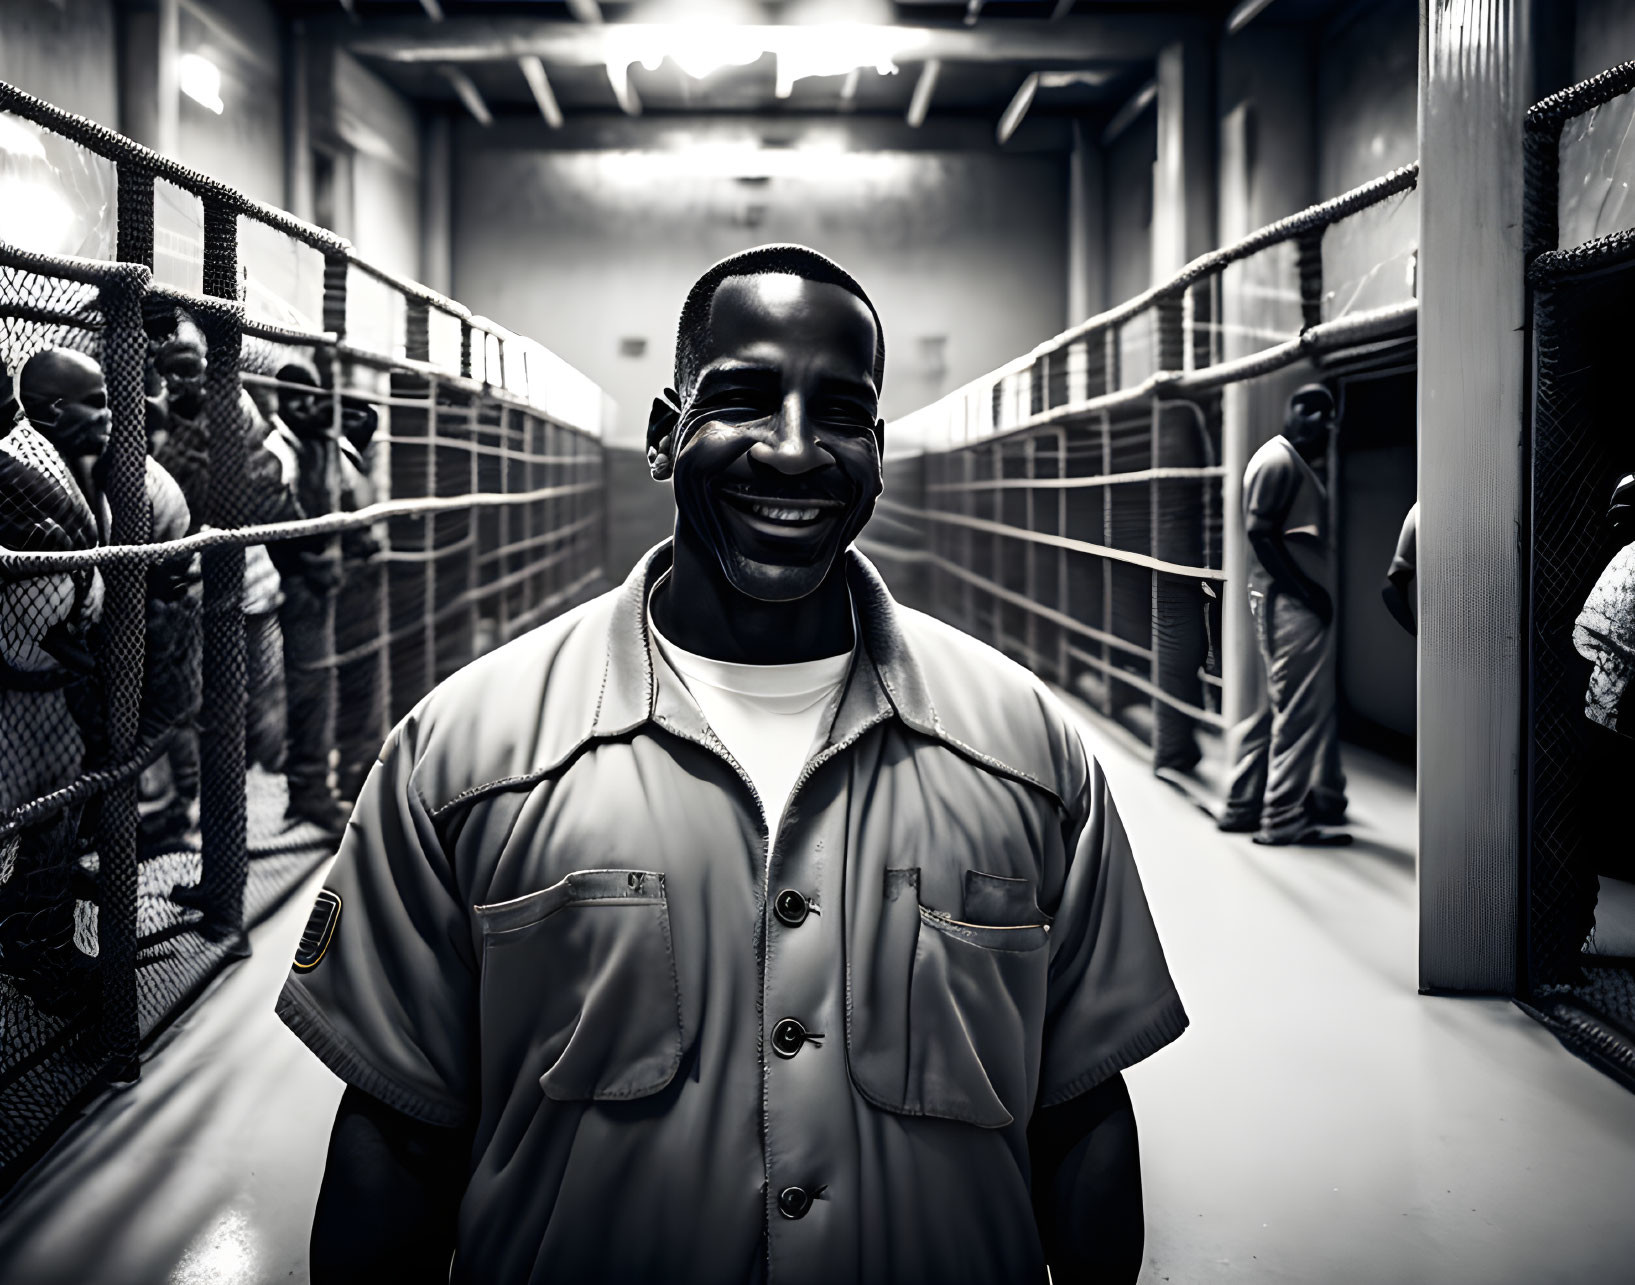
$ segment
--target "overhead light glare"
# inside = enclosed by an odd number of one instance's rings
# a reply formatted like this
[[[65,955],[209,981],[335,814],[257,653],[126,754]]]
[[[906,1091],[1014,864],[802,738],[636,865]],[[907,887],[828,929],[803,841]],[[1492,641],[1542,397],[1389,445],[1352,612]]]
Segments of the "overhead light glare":
[[[726,67],[752,65],[770,52],[777,60],[777,97],[788,97],[796,81],[811,77],[843,75],[868,67],[883,75],[897,72],[897,59],[926,42],[929,33],[895,27],[849,23],[772,26],[719,23],[701,21],[672,24],[622,24],[606,26],[608,66],[628,67],[638,63],[648,71],[657,71],[667,58],[692,79],[703,79]]]
[[[44,161],[46,154],[37,127],[9,113],[0,113],[0,150],[21,158]]]
[[[180,57],[177,64],[179,88],[181,92],[215,114],[220,115],[224,110],[224,104],[220,96],[221,74],[216,64],[203,54],[187,53]]]
[[[789,147],[767,147],[750,144],[699,144],[668,150],[611,151],[595,154],[594,162],[606,177],[644,185],[659,180],[672,182],[697,179],[736,180],[798,179],[827,181],[881,179],[900,172],[903,156],[887,152],[858,152],[820,143]]]
[[[0,239],[21,250],[42,254],[60,254],[66,251],[78,221],[73,207],[62,193],[49,184],[17,175],[0,175]]]

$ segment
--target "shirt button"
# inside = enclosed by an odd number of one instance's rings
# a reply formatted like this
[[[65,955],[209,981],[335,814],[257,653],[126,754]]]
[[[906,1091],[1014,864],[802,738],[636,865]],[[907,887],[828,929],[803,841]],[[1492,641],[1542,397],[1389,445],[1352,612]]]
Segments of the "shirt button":
[[[800,1219],[810,1210],[812,1202],[812,1196],[807,1190],[799,1186],[785,1187],[778,1195],[778,1204],[780,1212],[784,1217],[791,1219]]]
[[[783,889],[777,895],[774,905],[776,917],[785,924],[792,927],[800,925],[808,915],[810,907],[808,901],[799,891],[792,889]]]
[[[772,1032],[772,1042],[774,1050],[781,1057],[792,1058],[799,1052],[807,1037],[807,1031],[801,1022],[792,1018],[784,1018],[776,1024]]]

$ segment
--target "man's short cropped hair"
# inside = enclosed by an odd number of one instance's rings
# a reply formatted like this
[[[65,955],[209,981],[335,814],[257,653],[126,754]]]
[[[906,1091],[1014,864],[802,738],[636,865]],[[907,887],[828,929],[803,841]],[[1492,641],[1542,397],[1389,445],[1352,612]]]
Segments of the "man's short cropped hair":
[[[675,359],[676,388],[684,401],[707,359],[711,307],[718,286],[727,278],[768,274],[788,274],[815,282],[837,285],[860,300],[868,309],[874,322],[876,338],[873,376],[877,393],[883,385],[885,349],[883,329],[877,311],[861,285],[840,265],[819,252],[797,244],[768,244],[734,254],[714,264],[693,284],[682,309],[678,329]]]

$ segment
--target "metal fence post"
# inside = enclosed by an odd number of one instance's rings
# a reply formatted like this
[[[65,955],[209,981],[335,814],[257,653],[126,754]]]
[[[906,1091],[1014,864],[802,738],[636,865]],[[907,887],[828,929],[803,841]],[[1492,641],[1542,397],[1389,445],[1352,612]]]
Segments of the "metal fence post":
[[[203,553],[203,689],[200,716],[200,824],[203,855],[199,901],[205,914],[201,932],[215,941],[241,936],[248,863],[246,843],[246,686],[243,596],[245,557],[243,546],[233,543]],[[206,521],[226,530],[243,525],[247,456],[239,409],[241,332],[238,305],[237,211],[219,199],[204,199],[205,244],[204,291],[226,305],[202,310],[199,320],[208,344],[205,403],[211,429],[211,466]],[[237,947],[248,954],[247,941]]]
[[[132,780],[110,786],[101,797],[98,839],[100,897],[98,944],[102,1006],[101,1031],[108,1067],[116,1079],[135,1079],[138,1073],[139,1012],[135,970],[138,884],[136,783]],[[151,515],[146,486],[147,447],[143,393],[144,336],[140,299],[149,273],[141,266],[116,269],[100,293],[105,325],[103,364],[112,423],[105,487],[112,512],[111,543],[122,545],[147,543],[151,533]],[[107,723],[104,767],[124,762],[135,751],[145,668],[145,569],[137,563],[110,564],[103,570],[105,647],[99,662],[106,684]]]

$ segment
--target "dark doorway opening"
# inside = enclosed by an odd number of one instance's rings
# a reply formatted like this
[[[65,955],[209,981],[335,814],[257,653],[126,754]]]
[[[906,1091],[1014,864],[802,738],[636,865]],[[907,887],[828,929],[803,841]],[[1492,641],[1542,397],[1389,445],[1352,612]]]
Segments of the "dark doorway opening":
[[[1337,621],[1340,732],[1343,739],[1409,763],[1415,761],[1417,656],[1415,642],[1388,613],[1380,595],[1403,521],[1417,494],[1416,414],[1417,410],[1416,372],[1411,365],[1340,376],[1338,390],[1342,418],[1336,448],[1335,520],[1338,580]]]

